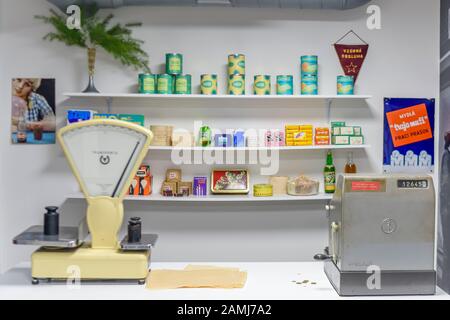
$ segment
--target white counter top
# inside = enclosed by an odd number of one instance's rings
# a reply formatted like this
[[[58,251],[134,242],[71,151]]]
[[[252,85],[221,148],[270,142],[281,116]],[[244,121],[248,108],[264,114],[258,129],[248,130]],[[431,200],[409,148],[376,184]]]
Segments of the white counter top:
[[[242,300],[246,299],[253,300],[300,300],[323,299],[350,299],[339,297],[334,290],[323,272],[322,263],[308,262],[296,262],[294,263],[206,263],[210,265],[228,267],[237,267],[248,272],[248,279],[246,285],[243,289],[202,289],[148,290],[144,286],[125,284],[83,284],[77,288],[70,288],[64,283],[49,284],[43,283],[34,287],[31,283],[29,263],[21,264],[0,276],[0,299],[85,299],[89,300],[106,299],[185,300]],[[437,295],[433,296],[409,297],[387,297],[391,299],[443,299],[450,300],[450,297],[438,288]],[[153,263],[151,268],[156,269],[166,268],[171,269],[182,269],[189,263]],[[309,284],[298,284],[292,281],[302,282],[309,279]],[[205,263],[193,263],[197,264],[207,264]]]

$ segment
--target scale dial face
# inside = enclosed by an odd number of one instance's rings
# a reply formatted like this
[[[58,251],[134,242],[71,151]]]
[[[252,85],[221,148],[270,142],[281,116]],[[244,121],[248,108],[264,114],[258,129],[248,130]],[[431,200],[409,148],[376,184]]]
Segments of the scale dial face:
[[[129,187],[125,185],[132,172],[137,160],[141,154],[148,138],[146,134],[121,126],[95,123],[95,124],[83,126],[64,132],[61,136],[61,142],[65,147],[66,155],[71,161],[73,168],[78,174],[83,191],[90,197],[103,196],[118,197]]]

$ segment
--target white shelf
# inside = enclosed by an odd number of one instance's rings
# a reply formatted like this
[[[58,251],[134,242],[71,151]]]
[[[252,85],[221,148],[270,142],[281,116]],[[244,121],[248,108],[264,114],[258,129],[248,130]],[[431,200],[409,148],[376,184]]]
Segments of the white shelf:
[[[71,98],[115,98],[134,99],[163,100],[218,100],[222,99],[231,100],[330,100],[328,99],[337,100],[365,100],[373,97],[370,95],[293,95],[289,96],[285,95],[266,95],[262,96],[256,95],[242,95],[238,96],[232,95],[206,95],[194,94],[186,95],[164,94],[150,94],[116,93],[76,93],[69,92],[62,95]]]
[[[293,196],[287,195],[268,197],[255,197],[251,194],[247,195],[210,195],[203,197],[189,196],[191,197],[165,197],[159,194],[154,194],[150,196],[128,196],[124,199],[127,201],[143,201],[166,202],[269,202],[292,201],[327,201],[332,199],[332,195],[328,194],[320,194],[312,196]],[[68,199],[84,199],[84,194],[79,193],[68,196]]]
[[[226,147],[228,148],[220,147],[184,147],[180,148],[168,146],[150,146],[148,150],[155,151],[171,151],[175,150],[198,151],[249,151],[272,150],[284,151],[307,150],[336,150],[343,149],[341,150],[356,149],[366,149],[372,146],[366,144],[364,145],[337,145],[315,146],[288,146],[275,148],[265,147]]]

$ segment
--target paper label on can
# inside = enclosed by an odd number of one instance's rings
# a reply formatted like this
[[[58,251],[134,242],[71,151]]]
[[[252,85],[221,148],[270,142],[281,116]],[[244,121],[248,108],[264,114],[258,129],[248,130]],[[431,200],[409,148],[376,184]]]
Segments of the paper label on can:
[[[237,88],[242,88],[243,85],[242,81],[235,81],[231,83],[233,84],[232,85]]]
[[[212,81],[208,80],[206,80],[202,82],[202,86],[206,88],[211,88],[213,85]]]
[[[266,83],[264,81],[260,81],[256,83],[255,82],[255,86],[260,89],[264,89],[266,87]]]
[[[169,60],[169,70],[172,72],[177,72],[181,71],[181,60],[177,57],[171,57]]]

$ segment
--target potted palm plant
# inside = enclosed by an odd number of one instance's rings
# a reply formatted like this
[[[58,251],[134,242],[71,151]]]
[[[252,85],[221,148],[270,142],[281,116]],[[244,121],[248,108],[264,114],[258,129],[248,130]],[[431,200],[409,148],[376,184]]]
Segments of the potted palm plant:
[[[109,54],[121,63],[126,66],[132,67],[139,71],[150,72],[148,65],[149,61],[148,55],[142,48],[143,41],[133,38],[131,28],[141,26],[141,23],[132,23],[122,24],[118,23],[112,24],[113,14],[110,14],[104,17],[100,17],[99,13],[99,9],[96,4],[86,5],[81,7],[81,21],[80,28],[76,29],[69,28],[67,24],[68,16],[63,13],[59,13],[50,8],[50,16],[39,15],[34,18],[41,20],[45,23],[53,26],[54,30],[45,35],[43,39],[51,41],[59,41],[64,43],[69,46],[73,46],[80,47],[87,50],[88,60],[89,83],[87,87],[83,92],[98,92],[94,84],[95,65],[97,49],[102,48]]]

